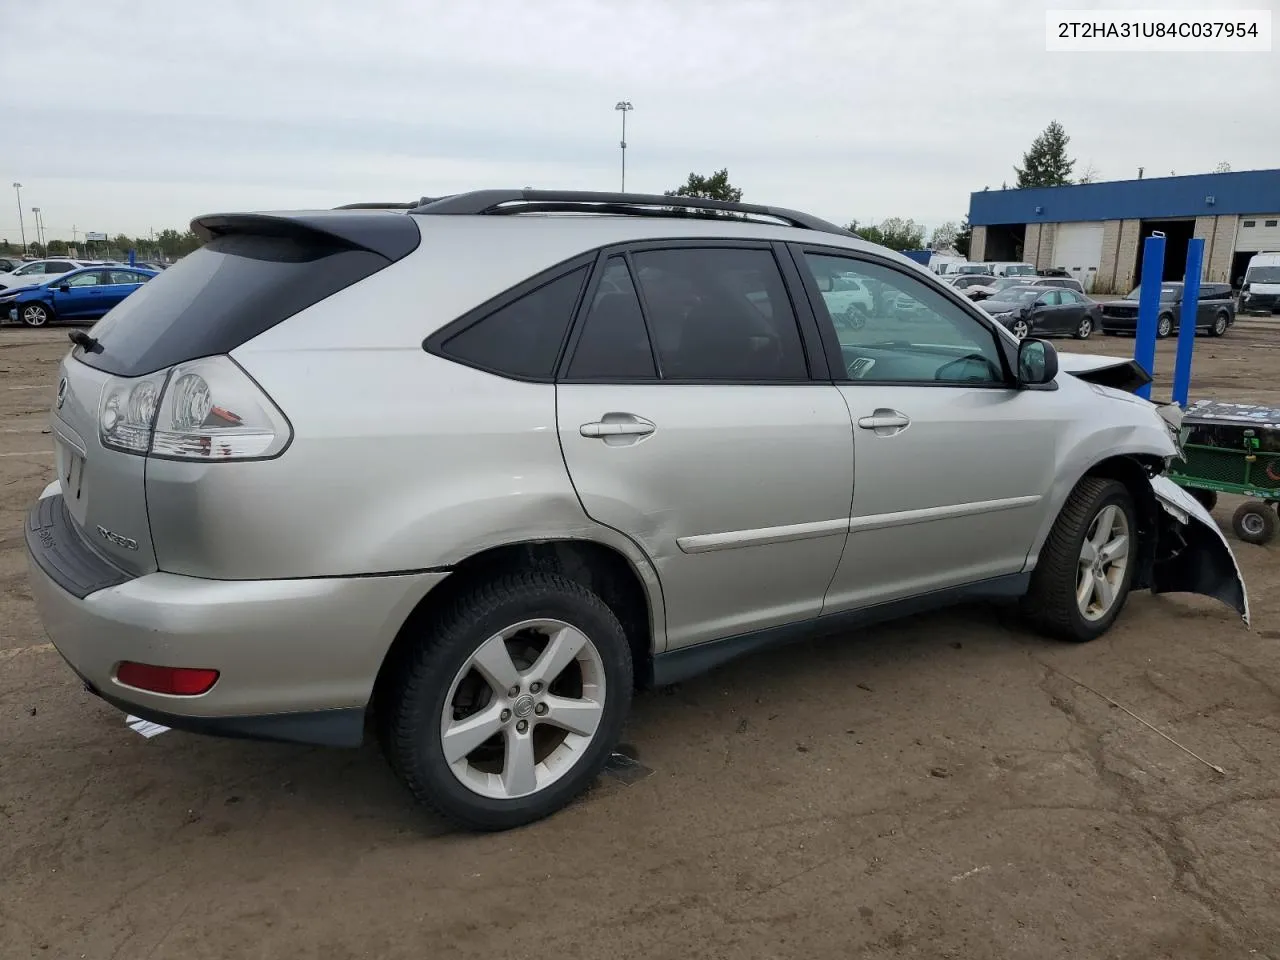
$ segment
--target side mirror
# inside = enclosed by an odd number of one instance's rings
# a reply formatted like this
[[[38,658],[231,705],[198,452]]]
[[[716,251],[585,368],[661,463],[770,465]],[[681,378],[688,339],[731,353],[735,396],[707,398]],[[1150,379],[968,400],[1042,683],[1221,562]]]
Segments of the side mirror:
[[[1017,375],[1019,386],[1037,386],[1053,382],[1058,373],[1059,367],[1056,349],[1046,341],[1035,339],[1025,339],[1019,343],[1017,362]]]
[[[60,292],[67,293],[70,291],[70,287],[68,283],[60,284],[58,288]]]

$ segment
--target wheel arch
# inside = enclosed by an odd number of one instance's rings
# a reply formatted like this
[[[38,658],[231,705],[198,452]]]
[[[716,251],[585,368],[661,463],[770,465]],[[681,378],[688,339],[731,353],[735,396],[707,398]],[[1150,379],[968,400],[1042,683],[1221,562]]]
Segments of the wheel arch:
[[[1086,478],[1093,477],[1114,480],[1123,484],[1133,499],[1138,516],[1138,542],[1139,554],[1133,582],[1133,589],[1149,588],[1157,551],[1160,512],[1159,503],[1150,484],[1150,478],[1164,469],[1164,456],[1153,452],[1140,451],[1101,456],[1072,478],[1070,484],[1062,484],[1044,528],[1028,557],[1026,571],[1033,570],[1039,559],[1039,554],[1070,493]]]
[[[559,574],[588,588],[607,604],[621,623],[631,648],[636,687],[647,687],[652,683],[654,655],[665,648],[665,611],[658,577],[646,559],[638,560],[616,545],[589,539],[557,539],[513,542],[480,550],[454,565],[448,576],[417,603],[398,631],[384,657],[375,680],[370,707],[376,713],[389,679],[394,676],[401,658],[411,649],[418,632],[435,612],[445,608],[477,585],[501,574],[519,570],[539,570]]]

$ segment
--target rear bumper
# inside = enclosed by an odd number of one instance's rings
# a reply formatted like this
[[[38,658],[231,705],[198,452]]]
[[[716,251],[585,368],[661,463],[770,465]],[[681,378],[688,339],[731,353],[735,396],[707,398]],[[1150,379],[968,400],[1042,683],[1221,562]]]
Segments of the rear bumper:
[[[364,715],[377,673],[395,635],[419,600],[448,574],[440,573],[253,581],[214,581],[162,573],[118,578],[89,590],[78,589],[68,556],[91,570],[93,553],[73,529],[51,530],[29,520],[27,541],[32,592],[50,640],[88,688],[121,709],[175,728],[214,734],[335,745],[358,745],[363,737]],[[220,677],[210,692],[196,697],[168,696],[121,685],[114,674],[123,660],[159,665],[218,669]],[[47,517],[61,498],[55,493],[35,505],[31,518]],[[64,540],[68,533],[80,541],[79,545]]]

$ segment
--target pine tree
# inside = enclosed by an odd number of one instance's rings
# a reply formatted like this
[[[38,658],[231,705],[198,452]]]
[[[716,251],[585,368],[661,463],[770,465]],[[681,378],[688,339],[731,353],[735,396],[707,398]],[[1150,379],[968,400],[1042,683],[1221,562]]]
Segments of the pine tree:
[[[1023,158],[1023,166],[1014,168],[1017,175],[1016,188],[1021,189],[1032,187],[1059,186],[1071,183],[1071,174],[1076,162],[1067,156],[1066,149],[1070,139],[1059,122],[1053,120],[1033,142]]]

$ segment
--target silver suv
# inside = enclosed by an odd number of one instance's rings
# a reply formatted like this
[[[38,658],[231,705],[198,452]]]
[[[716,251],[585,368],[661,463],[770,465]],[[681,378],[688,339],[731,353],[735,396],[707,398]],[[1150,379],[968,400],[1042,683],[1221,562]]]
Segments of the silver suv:
[[[51,639],[89,689],[123,710],[179,729],[353,747],[374,729],[394,769],[418,799],[473,829],[510,828],[558,810],[596,778],[618,741],[634,687],[671,683],[765,645],[975,598],[1022,598],[1032,623],[1066,641],[1090,641],[1111,626],[1131,589],[1207,593],[1248,617],[1245,590],[1229,548],[1201,505],[1160,475],[1178,451],[1178,413],[1132,395],[1149,378],[1123,359],[1060,356],[1045,341],[1018,340],[914,262],[803,213],[751,205],[631,194],[486,191],[378,208],[201,217],[192,225],[207,242],[74,339],[61,367],[52,417],[57,473],[26,522],[34,593]],[[852,277],[869,297],[864,323],[836,325],[831,313]]]

